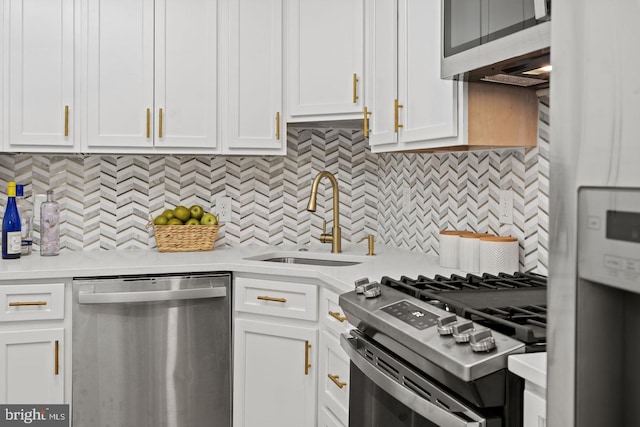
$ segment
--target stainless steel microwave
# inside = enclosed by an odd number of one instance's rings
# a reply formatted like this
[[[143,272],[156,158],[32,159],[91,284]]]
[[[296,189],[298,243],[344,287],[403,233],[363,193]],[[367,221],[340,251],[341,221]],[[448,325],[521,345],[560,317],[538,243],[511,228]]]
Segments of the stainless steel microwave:
[[[551,11],[551,0],[442,0],[442,40],[441,78],[475,81],[483,80],[524,86],[548,86],[549,72],[545,66],[549,66]]]

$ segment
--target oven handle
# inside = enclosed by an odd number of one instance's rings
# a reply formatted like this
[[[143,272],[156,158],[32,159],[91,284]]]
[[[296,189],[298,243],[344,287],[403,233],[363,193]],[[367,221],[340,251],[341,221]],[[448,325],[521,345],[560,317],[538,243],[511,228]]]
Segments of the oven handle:
[[[356,349],[358,339],[350,337],[348,334],[341,334],[340,340],[341,346],[348,355],[350,359],[363,373],[366,377],[407,407],[438,426],[449,427],[486,427],[485,420],[477,421],[467,421],[460,418],[454,414],[421,397],[403,386],[375,367],[364,358]]]
[[[151,291],[116,292],[106,293],[80,292],[78,295],[78,303],[83,304],[125,303],[136,302],[151,302],[177,300],[209,298],[218,298],[226,296],[226,287],[211,287],[209,288],[204,288],[173,290]]]

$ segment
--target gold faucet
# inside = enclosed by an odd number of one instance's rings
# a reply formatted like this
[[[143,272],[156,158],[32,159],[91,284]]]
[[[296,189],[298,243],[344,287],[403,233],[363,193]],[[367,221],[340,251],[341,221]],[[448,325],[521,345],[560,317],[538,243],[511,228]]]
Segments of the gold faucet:
[[[341,253],[341,229],[339,225],[339,193],[337,181],[333,174],[327,171],[321,171],[316,176],[313,181],[309,200],[307,210],[311,212],[316,212],[316,202],[319,183],[323,177],[327,177],[331,182],[333,194],[333,225],[331,234],[326,233],[326,221],[324,221],[323,232],[319,239],[323,243],[332,243],[332,253]]]

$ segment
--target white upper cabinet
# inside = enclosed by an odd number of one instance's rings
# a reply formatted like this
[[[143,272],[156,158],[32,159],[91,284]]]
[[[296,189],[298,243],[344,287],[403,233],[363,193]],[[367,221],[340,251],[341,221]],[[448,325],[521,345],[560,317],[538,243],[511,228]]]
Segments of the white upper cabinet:
[[[155,39],[155,100],[156,126],[155,143],[157,147],[180,148],[198,148],[215,149],[217,139],[217,0],[156,0]],[[160,110],[162,110],[162,124],[159,123]]]
[[[458,134],[458,83],[440,79],[440,2],[419,0],[374,0],[367,8],[368,31],[367,56],[368,65],[367,94],[367,108],[369,112],[369,142],[374,152],[403,150],[450,145]]]
[[[287,85],[288,111],[291,121],[300,121],[361,118],[364,102],[364,0],[292,0],[287,3]]]
[[[223,112],[227,117],[224,141],[224,152],[230,154],[286,154],[286,127],[283,115],[282,75],[283,71],[283,11],[282,0],[229,0],[229,60],[227,71],[228,106]]]
[[[0,122],[4,122],[4,126],[0,126],[1,132],[0,140],[4,140],[3,151],[34,151],[65,152],[76,151],[77,133],[75,122],[76,111],[74,99],[74,0],[5,0],[0,3],[0,54],[4,59],[0,72],[1,80],[0,96]]]
[[[217,138],[217,0],[87,0],[88,21],[86,99],[86,111],[87,125],[85,141],[87,151],[106,152],[148,151],[152,148],[162,152],[216,152]]]

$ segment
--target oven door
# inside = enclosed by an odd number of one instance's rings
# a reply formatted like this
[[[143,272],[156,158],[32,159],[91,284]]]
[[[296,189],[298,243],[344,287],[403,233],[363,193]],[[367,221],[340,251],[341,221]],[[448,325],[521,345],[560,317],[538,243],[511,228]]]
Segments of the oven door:
[[[413,368],[368,339],[358,331],[352,331],[352,335],[342,334],[341,345],[351,359],[349,409],[349,425],[354,426],[383,427],[488,427],[487,419],[480,415],[436,385],[428,380]]]

